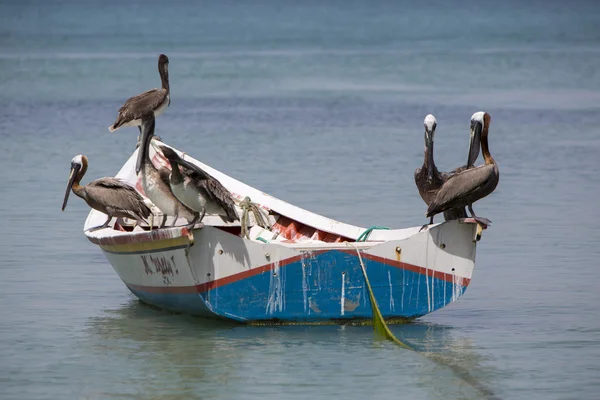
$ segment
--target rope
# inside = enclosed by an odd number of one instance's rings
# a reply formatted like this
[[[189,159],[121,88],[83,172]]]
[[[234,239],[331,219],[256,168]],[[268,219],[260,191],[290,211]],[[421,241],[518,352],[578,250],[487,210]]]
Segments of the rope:
[[[367,274],[359,249],[355,247],[365,281],[368,290],[372,313],[373,325],[374,331],[385,338],[406,349],[414,350],[413,348],[396,338],[387,325],[379,309],[371,286]]]
[[[246,196],[243,201],[240,202],[239,206],[243,211],[241,221],[241,233],[242,237],[249,239],[249,215],[251,211],[254,215],[254,218],[257,224],[261,227],[267,229],[271,229],[271,227],[268,223],[268,217],[265,217],[262,210],[254,203],[251,201],[250,197]]]
[[[479,382],[472,376],[468,370],[458,365],[450,363],[439,355],[433,354],[423,353],[398,339],[391,331],[387,325],[380,311],[367,275],[365,266],[358,248],[354,246],[357,254],[368,291],[372,311],[373,325],[374,331],[389,340],[403,348],[414,351],[431,360],[437,364],[448,367],[458,377],[489,399],[499,399],[492,391],[484,385]],[[350,243],[346,242],[347,246],[353,247]]]
[[[370,234],[373,230],[390,230],[391,228],[383,226],[380,226],[374,225],[365,230],[356,240],[356,242],[365,242]]]

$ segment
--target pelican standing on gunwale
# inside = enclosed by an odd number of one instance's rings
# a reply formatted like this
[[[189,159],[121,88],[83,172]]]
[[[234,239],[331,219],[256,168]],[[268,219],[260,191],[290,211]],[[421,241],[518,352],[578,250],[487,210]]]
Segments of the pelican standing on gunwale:
[[[476,112],[471,118],[471,137],[473,138],[479,134],[481,139],[481,149],[485,161],[485,165],[470,168],[452,175],[442,186],[437,192],[426,213],[426,217],[432,217],[438,213],[454,208],[467,206],[473,218],[477,218],[472,208],[473,203],[485,197],[494,191],[499,181],[499,168],[489,151],[488,138],[489,127],[491,120],[490,114],[484,112]]]
[[[197,212],[202,213],[198,221],[202,221],[206,213],[219,215],[226,222],[232,222],[239,219],[231,193],[216,179],[197,166],[184,160],[171,148],[164,146],[160,146],[162,153],[169,161],[171,165],[170,186],[173,193],[184,205]],[[180,166],[184,172],[180,171]]]
[[[414,176],[416,185],[420,195],[424,202],[428,205],[432,202],[437,192],[448,179],[452,175],[472,167],[479,154],[479,135],[471,135],[467,164],[448,173],[443,172],[439,172],[435,164],[433,155],[434,141],[434,137],[437,125],[434,115],[430,114],[425,117],[424,123],[425,129],[425,146],[424,159],[422,167],[415,170]],[[463,206],[458,208],[451,209],[444,212],[445,220],[450,220],[468,217]],[[428,223],[433,224],[433,215]]]
[[[115,122],[108,128],[111,133],[123,126],[138,126],[141,135],[141,119],[144,114],[152,112],[156,118],[170,105],[170,92],[168,68],[169,60],[166,55],[161,54],[158,59],[158,68],[161,80],[162,89],[152,89],[133,97],[129,98],[119,110]]]
[[[129,218],[137,220],[138,224],[142,222],[151,215],[151,210],[145,203],[141,195],[131,186],[115,178],[106,177],[97,179],[83,186],[79,185],[88,168],[88,161],[86,155],[76,155],[71,162],[71,168],[66,191],[62,207],[62,212],[66,207],[71,190],[79,197],[85,200],[90,207],[109,216],[103,225],[90,229],[90,231],[105,228],[107,227],[113,217]]]
[[[167,216],[173,216],[173,222],[171,226],[174,226],[179,216],[184,217],[192,226],[197,220],[199,215],[189,209],[176,198],[173,194],[170,187],[169,178],[170,173],[168,169],[163,167],[159,169],[154,165],[150,157],[149,150],[151,140],[154,135],[155,121],[153,113],[149,112],[141,117],[142,125],[141,145],[138,149],[138,156],[136,166],[136,173],[141,175],[141,184],[146,195],[152,202],[163,214],[163,219],[160,226],[161,228],[165,226]]]

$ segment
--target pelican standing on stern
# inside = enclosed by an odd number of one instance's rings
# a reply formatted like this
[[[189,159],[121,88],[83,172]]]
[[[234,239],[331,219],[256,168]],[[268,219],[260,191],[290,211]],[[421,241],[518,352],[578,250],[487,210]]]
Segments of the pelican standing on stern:
[[[150,143],[154,134],[155,124],[155,119],[152,112],[149,112],[141,117],[142,125],[141,145],[138,149],[138,156],[136,166],[136,173],[141,175],[141,184],[146,195],[152,202],[163,214],[163,219],[160,228],[164,227],[166,222],[167,216],[173,216],[174,220],[171,226],[174,226],[179,216],[183,217],[192,225],[197,221],[198,215],[190,210],[175,197],[170,189],[169,178],[170,173],[168,169],[163,167],[159,169],[153,164],[149,153]]]
[[[469,150],[467,165],[458,168],[448,173],[438,171],[434,161],[433,153],[434,143],[434,137],[437,125],[434,115],[430,114],[426,116],[424,121],[425,133],[424,137],[425,141],[424,159],[422,167],[415,170],[414,177],[420,195],[424,202],[429,205],[444,182],[448,180],[450,176],[463,170],[470,168],[479,154],[478,148],[474,154],[472,143],[475,139],[478,147],[480,139],[471,134],[471,144]],[[444,212],[445,220],[450,220],[467,217],[464,207],[460,208],[451,209]],[[430,219],[429,224],[433,224],[433,215]],[[426,227],[425,224],[422,229]]]
[[[147,113],[152,112],[155,117],[159,116],[170,104],[170,92],[168,68],[169,60],[166,55],[161,54],[158,59],[158,68],[161,80],[162,89],[152,89],[133,97],[129,98],[119,110],[115,122],[108,128],[111,133],[123,126],[138,126],[141,135],[142,116]]]
[[[145,203],[141,195],[131,186],[118,179],[106,177],[97,179],[83,186],[79,185],[88,168],[88,161],[86,155],[76,155],[71,162],[71,169],[62,207],[63,212],[66,207],[71,190],[79,197],[85,200],[90,207],[107,215],[109,217],[103,225],[90,229],[90,231],[105,228],[107,227],[113,217],[129,218],[134,219],[139,223],[145,222],[144,220],[151,215],[151,210]]]
[[[216,179],[197,166],[185,160],[181,157],[172,149],[166,146],[161,145],[160,148],[163,154],[169,161],[171,165],[170,186],[173,193],[184,205],[197,212],[202,213],[198,221],[202,221],[206,213],[219,215],[226,222],[232,222],[239,219],[231,193]]]
[[[471,118],[471,144],[470,148],[469,161],[473,159],[471,153],[475,138],[479,136],[481,141],[481,148],[485,162],[483,165],[467,169],[450,176],[438,191],[428,208],[426,216],[431,217],[441,212],[454,208],[467,206],[473,218],[477,219],[472,207],[473,203],[485,197],[494,191],[498,184],[499,180],[499,168],[489,151],[488,138],[489,127],[491,120],[490,114],[484,112],[476,112]]]

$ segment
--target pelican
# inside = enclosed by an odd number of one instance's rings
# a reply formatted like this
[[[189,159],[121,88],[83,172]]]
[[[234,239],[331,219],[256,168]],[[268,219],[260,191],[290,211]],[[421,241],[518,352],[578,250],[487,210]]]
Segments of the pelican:
[[[437,124],[435,117],[431,114],[425,117],[424,123],[425,129],[425,153],[422,167],[415,170],[414,177],[420,195],[424,202],[429,205],[435,196],[437,192],[442,186],[452,175],[472,167],[479,154],[479,135],[472,132],[471,135],[467,164],[448,173],[438,171],[433,158],[434,137]],[[463,206],[445,211],[444,214],[445,220],[450,220],[468,217]],[[431,216],[429,224],[433,224],[433,216]],[[425,224],[422,229],[426,227]]]
[[[415,181],[421,197],[426,204],[429,205],[433,199],[437,190],[441,187],[445,180],[441,173],[438,170],[434,162],[433,155],[433,147],[435,131],[437,126],[437,122],[434,116],[430,114],[425,117],[424,123],[425,129],[424,139],[425,137],[425,151],[423,164],[421,168],[416,169],[414,175]],[[430,224],[433,224],[433,217],[431,217]]]
[[[138,126],[141,135],[142,130],[141,126],[142,122],[142,116],[148,112],[152,112],[156,118],[160,114],[170,105],[170,92],[168,72],[169,59],[166,55],[161,54],[158,59],[158,68],[162,85],[161,89],[152,89],[133,97],[129,98],[119,110],[115,122],[108,128],[111,133],[123,126]]]
[[[138,150],[138,156],[136,166],[136,173],[140,174],[142,186],[146,195],[163,214],[163,219],[160,228],[165,226],[167,215],[174,216],[173,227],[180,215],[189,222],[191,227],[197,220],[199,215],[189,209],[174,196],[171,190],[169,182],[169,170],[163,167],[157,169],[150,158],[149,151],[150,143],[154,134],[155,122],[153,112],[149,112],[142,117],[142,130],[141,145]]]
[[[239,219],[231,193],[216,179],[204,171],[199,167],[183,159],[171,148],[164,146],[160,146],[161,151],[171,164],[170,186],[173,193],[184,205],[197,212],[202,213],[198,221],[202,221],[206,213],[219,215],[226,222],[232,222]],[[184,172],[180,171],[180,166]]]
[[[494,191],[499,181],[499,171],[498,166],[489,151],[488,140],[488,134],[491,118],[489,114],[485,112],[476,112],[471,118],[471,136],[472,140],[471,147],[473,146],[473,138],[480,135],[481,141],[481,149],[486,164],[464,170],[449,177],[436,194],[427,211],[426,216],[431,217],[443,211],[454,208],[467,206],[473,218],[477,218],[472,208],[473,203],[485,197]],[[468,160],[472,160],[471,153]]]
[[[113,217],[130,218],[135,220],[140,223],[150,216],[151,212],[150,208],[145,204],[141,195],[131,186],[115,178],[106,177],[97,179],[83,186],[79,185],[81,180],[87,171],[88,161],[86,155],[76,155],[71,162],[71,169],[62,207],[62,212],[66,207],[71,189],[78,197],[85,200],[90,207],[109,216],[103,225],[90,229],[90,231],[105,228],[107,227]]]

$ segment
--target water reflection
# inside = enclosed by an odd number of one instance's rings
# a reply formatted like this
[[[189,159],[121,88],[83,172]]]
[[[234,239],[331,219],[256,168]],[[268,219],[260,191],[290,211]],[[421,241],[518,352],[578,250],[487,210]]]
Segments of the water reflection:
[[[133,300],[116,309],[106,310],[102,316],[90,318],[87,325],[89,337],[84,346],[90,346],[90,351],[121,372],[110,387],[93,392],[108,397],[131,395],[146,398],[188,398],[192,396],[233,398],[240,396],[251,398],[285,393],[287,398],[325,395],[340,396],[345,394],[355,398],[362,389],[367,394],[382,396],[397,395],[399,391],[419,397],[436,398],[481,398],[486,392],[485,380],[493,375],[482,354],[478,353],[469,339],[461,336],[451,326],[423,323],[393,326],[392,330],[401,340],[409,342],[418,352],[407,351],[375,338],[371,326],[247,326],[228,322],[191,317],[164,312]]]

